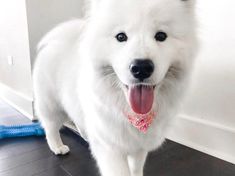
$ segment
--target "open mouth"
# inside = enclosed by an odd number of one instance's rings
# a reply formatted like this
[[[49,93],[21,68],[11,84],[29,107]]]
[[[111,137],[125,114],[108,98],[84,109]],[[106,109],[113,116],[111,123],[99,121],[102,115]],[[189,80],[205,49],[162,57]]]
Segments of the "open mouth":
[[[126,86],[126,87],[128,90],[128,98],[130,106],[133,111],[138,114],[145,114],[149,113],[152,109],[154,98],[154,90],[156,86],[154,85],[143,85],[142,84],[138,85]]]

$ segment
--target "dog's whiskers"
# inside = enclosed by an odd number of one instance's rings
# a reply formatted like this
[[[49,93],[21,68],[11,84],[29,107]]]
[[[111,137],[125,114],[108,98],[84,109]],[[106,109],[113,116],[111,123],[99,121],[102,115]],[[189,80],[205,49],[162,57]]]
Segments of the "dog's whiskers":
[[[118,88],[122,85],[121,84],[117,77],[116,73],[114,71],[113,67],[109,65],[108,65],[101,67],[101,72],[103,80],[102,78],[101,83],[104,81],[107,82],[105,81],[109,81],[109,82],[111,86],[111,87]]]
[[[113,67],[109,65],[104,65],[106,66],[102,66],[101,69],[101,74],[104,76],[115,74]]]

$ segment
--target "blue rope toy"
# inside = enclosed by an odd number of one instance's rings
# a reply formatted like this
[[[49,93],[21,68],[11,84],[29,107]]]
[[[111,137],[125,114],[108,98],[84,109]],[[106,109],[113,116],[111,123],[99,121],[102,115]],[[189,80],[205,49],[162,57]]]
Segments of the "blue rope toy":
[[[0,125],[0,139],[7,138],[19,137],[34,136],[44,136],[45,134],[44,130],[40,124],[41,123],[32,123],[34,124],[24,125],[8,126]]]

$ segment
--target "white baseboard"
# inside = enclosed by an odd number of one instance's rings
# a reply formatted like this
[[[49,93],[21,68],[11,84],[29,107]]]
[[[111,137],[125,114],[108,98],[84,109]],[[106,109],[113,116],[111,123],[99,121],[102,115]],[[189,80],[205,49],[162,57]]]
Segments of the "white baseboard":
[[[173,126],[174,126],[167,136],[168,136],[168,140],[169,139],[187,146],[200,151],[216,157],[229,162],[235,164],[235,129],[230,128],[225,126],[208,121],[184,115],[179,115]]]
[[[33,98],[31,98],[19,93],[7,86],[1,83],[0,84],[0,98],[16,109],[27,117],[31,120],[36,120],[34,119],[33,110]]]

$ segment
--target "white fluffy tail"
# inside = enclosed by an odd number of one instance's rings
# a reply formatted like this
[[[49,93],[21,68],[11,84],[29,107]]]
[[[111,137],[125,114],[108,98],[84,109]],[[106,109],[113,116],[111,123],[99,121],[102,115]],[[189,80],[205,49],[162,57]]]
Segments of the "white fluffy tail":
[[[80,35],[81,30],[83,27],[84,22],[82,20],[76,19],[77,20],[73,20],[60,24],[46,34],[39,43],[37,47],[37,51],[39,52],[39,51],[50,43],[59,42],[70,42],[78,38]]]

